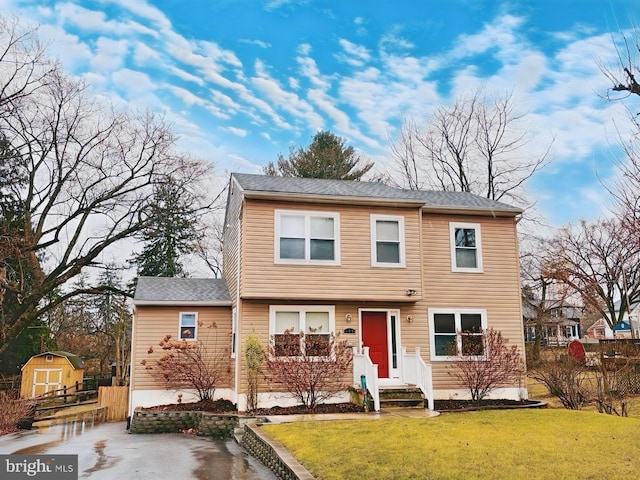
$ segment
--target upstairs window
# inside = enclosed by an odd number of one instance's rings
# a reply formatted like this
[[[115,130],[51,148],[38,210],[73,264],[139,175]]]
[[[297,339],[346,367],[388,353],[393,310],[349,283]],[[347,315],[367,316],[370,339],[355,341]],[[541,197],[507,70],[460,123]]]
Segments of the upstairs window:
[[[404,218],[396,216],[371,215],[371,262],[373,266],[388,267],[403,267],[405,263],[404,254]]]
[[[485,355],[484,340],[483,333],[486,329],[486,312],[482,310],[460,309],[429,309],[429,318],[431,353],[432,360],[452,360],[463,357],[481,357]]]
[[[339,213],[284,211],[276,211],[275,216],[276,233],[275,256],[276,263],[339,264]]]
[[[179,333],[178,338],[182,340],[196,340],[197,313],[193,312],[180,312],[179,329]]]
[[[482,264],[481,244],[480,225],[467,223],[450,223],[452,272],[458,272],[481,273],[483,269]]]

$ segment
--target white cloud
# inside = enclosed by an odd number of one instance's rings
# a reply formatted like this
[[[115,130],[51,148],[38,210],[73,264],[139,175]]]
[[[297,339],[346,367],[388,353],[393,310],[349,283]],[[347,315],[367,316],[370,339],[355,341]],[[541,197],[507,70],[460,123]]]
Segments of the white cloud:
[[[236,136],[241,137],[246,137],[248,133],[248,130],[242,128],[230,127],[224,127],[221,129],[229,132]]]
[[[109,38],[99,37],[95,43],[95,51],[91,63],[92,68],[98,71],[110,71],[119,68],[124,64],[129,48],[128,42],[124,40],[114,40]]]

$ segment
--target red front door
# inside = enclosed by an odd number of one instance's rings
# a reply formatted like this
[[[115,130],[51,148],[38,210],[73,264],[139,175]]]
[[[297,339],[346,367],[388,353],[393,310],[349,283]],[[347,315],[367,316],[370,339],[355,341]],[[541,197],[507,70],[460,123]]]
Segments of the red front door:
[[[378,374],[379,378],[389,378],[389,367],[388,363],[389,353],[387,333],[387,312],[365,311],[362,314],[362,341],[364,346],[369,348],[369,354],[373,363],[378,365]]]

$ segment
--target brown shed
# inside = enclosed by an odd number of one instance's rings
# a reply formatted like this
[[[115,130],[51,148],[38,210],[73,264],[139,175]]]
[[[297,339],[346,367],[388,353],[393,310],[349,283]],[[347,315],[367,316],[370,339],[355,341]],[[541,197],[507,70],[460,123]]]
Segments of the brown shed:
[[[74,354],[62,351],[51,351],[32,356],[22,368],[21,395],[22,398],[30,398],[40,396],[48,392],[74,386],[78,383],[78,389],[81,389],[84,372],[82,359],[78,356]]]

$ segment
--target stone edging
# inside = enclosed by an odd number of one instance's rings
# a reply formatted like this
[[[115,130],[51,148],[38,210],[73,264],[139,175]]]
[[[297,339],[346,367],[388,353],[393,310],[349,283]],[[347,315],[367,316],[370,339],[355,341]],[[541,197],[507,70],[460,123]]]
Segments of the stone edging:
[[[133,434],[154,433],[173,433],[193,429],[198,436],[204,436],[221,439],[233,438],[234,429],[239,425],[238,415],[220,414],[198,411],[145,411],[136,409],[130,420],[129,432]]]
[[[294,458],[284,446],[260,430],[260,424],[245,424],[241,444],[250,454],[259,460],[266,466],[275,473],[277,477],[283,480],[315,480],[315,478],[307,469]]]
[[[198,411],[147,411],[136,409],[130,420],[129,433],[133,434],[156,433],[173,433],[192,429],[196,435],[222,439],[234,439],[250,454],[259,460],[268,468],[274,472],[278,478],[285,480],[315,480],[313,476],[279,443],[260,430],[255,418],[248,418],[231,414],[224,415]],[[237,428],[244,424],[244,430]],[[238,435],[233,434],[242,432]]]

